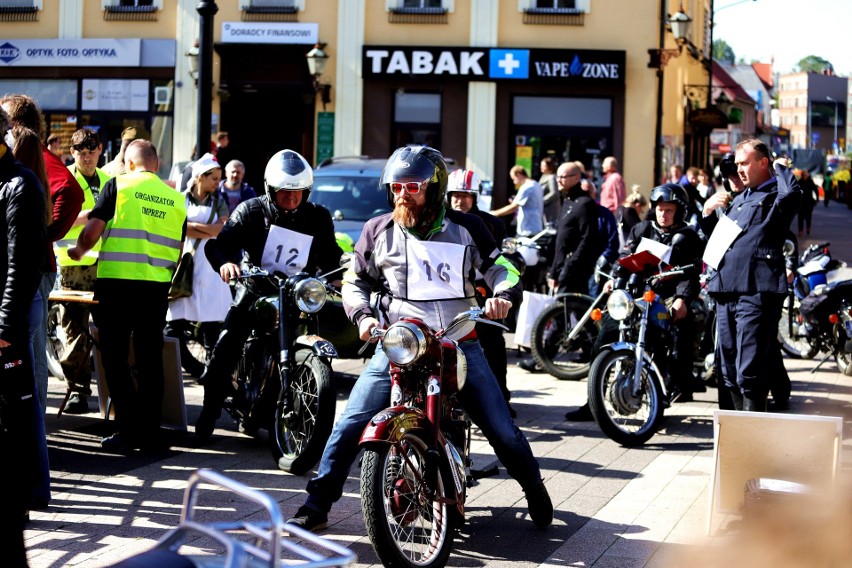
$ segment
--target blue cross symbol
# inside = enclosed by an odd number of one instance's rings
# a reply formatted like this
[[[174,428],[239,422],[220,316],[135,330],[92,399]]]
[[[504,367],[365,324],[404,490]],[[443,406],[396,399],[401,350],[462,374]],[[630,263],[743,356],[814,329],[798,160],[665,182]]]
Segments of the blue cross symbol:
[[[493,49],[490,52],[489,76],[493,78],[526,79],[529,75],[529,50],[515,50]]]

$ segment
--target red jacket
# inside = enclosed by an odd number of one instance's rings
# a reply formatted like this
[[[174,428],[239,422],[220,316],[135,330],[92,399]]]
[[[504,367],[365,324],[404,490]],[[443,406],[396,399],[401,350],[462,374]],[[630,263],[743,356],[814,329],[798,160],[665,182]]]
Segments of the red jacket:
[[[52,243],[64,237],[72,226],[81,210],[85,194],[76,179],[59,158],[44,145],[43,152],[52,210],[51,220],[47,228],[48,250],[48,256],[52,273],[57,271],[56,259],[52,247]]]

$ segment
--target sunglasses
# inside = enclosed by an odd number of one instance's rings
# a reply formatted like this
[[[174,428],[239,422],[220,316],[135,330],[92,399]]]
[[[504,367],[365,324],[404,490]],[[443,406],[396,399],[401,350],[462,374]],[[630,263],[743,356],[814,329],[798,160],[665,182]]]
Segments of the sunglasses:
[[[430,181],[427,180],[422,182],[390,182],[390,190],[395,194],[400,194],[404,188],[408,194],[415,195],[426,189]]]
[[[98,148],[98,144],[94,139],[90,139],[83,142],[76,144],[72,145],[72,149],[78,151],[87,150],[92,151]]]

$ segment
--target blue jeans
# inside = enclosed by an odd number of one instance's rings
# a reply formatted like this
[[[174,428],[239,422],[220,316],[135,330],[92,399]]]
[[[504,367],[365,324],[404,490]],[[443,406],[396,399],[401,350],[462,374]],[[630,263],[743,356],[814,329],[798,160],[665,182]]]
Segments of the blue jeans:
[[[327,512],[341,496],[344,483],[358,454],[360,436],[371,417],[390,405],[390,388],[389,361],[379,345],[374,355],[354,386],[343,414],[336,422],[321,459],[317,476],[308,483],[306,504],[315,510]],[[539,466],[523,433],[514,424],[499,386],[489,367],[478,341],[461,342],[460,347],[467,359],[467,381],[458,398],[471,419],[486,437],[510,475],[525,488],[541,481]]]
[[[40,386],[36,377],[36,390],[38,394],[35,398],[35,433],[37,446],[38,468],[37,466],[38,479],[33,485],[33,502],[38,503],[47,503],[50,499],[50,473],[44,416],[45,405],[41,401],[46,398],[46,380],[44,387]],[[47,303],[43,298],[41,288],[36,293],[28,316],[30,345],[29,349],[34,370],[36,366],[36,355],[39,353],[36,346],[39,327],[42,318],[43,308]],[[42,345],[41,354],[46,358],[45,346]],[[46,335],[42,343],[46,341]]]
[[[48,370],[46,348],[48,312],[49,308],[48,297],[56,282],[57,272],[48,272],[43,275],[39,288],[39,292],[42,300],[41,305],[40,319],[36,321],[31,320],[30,327],[31,332],[35,332],[32,343],[33,355],[33,366],[38,396],[42,409],[47,408]],[[32,324],[37,324],[34,330]]]

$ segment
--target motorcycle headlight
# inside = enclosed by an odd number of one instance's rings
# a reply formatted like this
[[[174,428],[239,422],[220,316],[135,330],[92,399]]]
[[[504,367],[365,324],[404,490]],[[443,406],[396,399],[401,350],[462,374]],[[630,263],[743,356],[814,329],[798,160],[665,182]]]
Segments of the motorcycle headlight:
[[[311,314],[317,312],[324,306],[327,296],[325,285],[319,280],[315,278],[307,278],[297,283],[294,289],[294,298],[299,309],[303,312]]]
[[[620,321],[626,319],[630,314],[634,307],[634,302],[631,296],[624,290],[614,290],[610,295],[607,301],[607,310],[610,316],[615,320]]]
[[[426,338],[423,332],[416,326],[407,322],[401,322],[389,327],[382,340],[383,349],[391,362],[399,366],[407,366],[418,360],[426,350]]]

